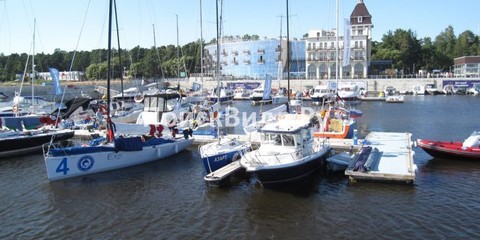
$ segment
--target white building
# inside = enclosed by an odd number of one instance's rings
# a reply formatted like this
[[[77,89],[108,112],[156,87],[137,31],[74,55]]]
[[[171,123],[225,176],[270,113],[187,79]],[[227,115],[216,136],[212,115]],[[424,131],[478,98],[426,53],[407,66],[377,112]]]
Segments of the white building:
[[[373,26],[372,21],[372,17],[362,0],[358,0],[358,2],[350,16],[350,37],[349,39],[350,53],[349,65],[343,67],[343,54],[345,43],[343,36],[338,36],[339,49],[338,60],[340,65],[339,70],[339,78],[366,78],[368,73],[367,71],[371,57],[371,46],[372,30]],[[306,73],[307,79],[334,79],[336,76],[336,36],[339,32],[335,29],[329,31],[325,30],[312,30],[308,32],[308,36],[305,40],[306,54]]]

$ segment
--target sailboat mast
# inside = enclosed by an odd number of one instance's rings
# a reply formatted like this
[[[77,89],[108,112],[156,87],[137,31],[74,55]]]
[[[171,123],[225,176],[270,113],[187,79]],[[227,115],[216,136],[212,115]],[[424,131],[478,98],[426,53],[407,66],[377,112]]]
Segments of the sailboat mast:
[[[217,100],[218,108],[220,108],[220,96],[221,98],[220,91],[220,41],[220,30],[219,15],[219,11],[218,1],[220,0],[216,0],[216,27],[217,33],[216,31],[217,37],[216,46],[217,50],[217,54],[216,58],[217,60],[216,69],[217,85]],[[217,117],[217,134],[219,142],[220,144],[220,127],[219,120]],[[218,118],[218,113],[217,116]]]
[[[32,111],[34,108],[34,103],[35,105],[34,96],[34,89],[35,71],[35,65],[34,61],[35,53],[35,33],[36,23],[36,19],[34,19],[33,35],[32,50],[33,48],[32,55],[32,76],[31,80],[32,84],[32,99],[31,103]]]
[[[200,0],[200,60],[201,70],[200,68],[201,75],[200,75],[202,84],[203,86],[203,77],[204,73],[203,64],[203,27],[202,10],[202,0]]]
[[[338,93],[338,86],[339,76],[338,78],[339,72],[339,34],[339,0],[336,0],[336,38],[336,77],[337,95]]]
[[[106,111],[107,117],[107,130],[109,141],[112,141],[114,136],[113,137],[113,132],[112,125],[110,117],[110,91],[111,69],[111,50],[112,28],[112,15],[113,1],[115,0],[110,0],[109,7],[109,19],[108,36],[108,40],[107,61],[107,97],[107,104],[106,108],[107,112]]]
[[[179,37],[178,20],[178,14],[174,14],[176,15],[176,35],[177,41],[176,39],[177,47],[177,85],[179,86],[180,69],[180,60],[179,43]]]
[[[286,11],[287,29],[287,44],[286,48],[287,56],[286,60],[287,76],[287,109],[286,107],[287,112],[289,112],[290,96],[290,51],[289,32],[289,7],[288,0],[286,0]]]

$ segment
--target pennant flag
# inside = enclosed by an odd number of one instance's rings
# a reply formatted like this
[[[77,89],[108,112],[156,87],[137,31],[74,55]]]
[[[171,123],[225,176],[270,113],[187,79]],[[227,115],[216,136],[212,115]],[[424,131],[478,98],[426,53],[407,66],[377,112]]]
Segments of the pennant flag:
[[[272,77],[270,75],[266,75],[264,87],[263,98],[263,100],[266,100],[270,98],[271,90]]]
[[[57,69],[53,68],[49,68],[50,73],[52,78],[52,82],[54,87],[55,93],[55,95],[59,95],[63,92],[62,91],[60,87],[59,76],[59,71]]]
[[[343,66],[348,66],[350,63],[350,20],[346,18],[345,17],[344,36],[344,43],[343,62]]]

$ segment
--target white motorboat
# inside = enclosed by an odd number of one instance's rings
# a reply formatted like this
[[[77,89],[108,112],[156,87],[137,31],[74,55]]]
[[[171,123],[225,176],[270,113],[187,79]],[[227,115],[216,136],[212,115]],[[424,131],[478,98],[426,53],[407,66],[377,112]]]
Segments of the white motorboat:
[[[309,116],[305,114],[290,114],[286,113],[276,117],[259,128],[258,130],[261,135],[261,143],[259,149],[244,154],[240,160],[240,164],[246,169],[247,173],[252,173],[263,186],[267,186],[295,182],[308,176],[319,169],[323,164],[331,149],[329,144],[314,139],[312,133],[311,120]]]
[[[338,97],[345,101],[356,101],[360,99],[361,94],[361,90],[359,86],[356,83],[352,82],[341,82],[339,83],[338,92]]]
[[[392,95],[390,96],[386,96],[385,101],[385,102],[390,103],[403,103],[404,101],[404,96],[402,95]]]
[[[336,83],[332,81],[330,81],[323,85],[318,85],[314,88],[313,93],[311,96],[312,103],[318,105],[319,105],[335,97],[336,89]]]
[[[425,86],[419,85],[415,85],[412,90],[414,95],[424,95],[425,93]]]
[[[435,95],[439,92],[438,91],[437,87],[433,84],[426,84],[425,87],[425,92],[429,94],[430,95]]]

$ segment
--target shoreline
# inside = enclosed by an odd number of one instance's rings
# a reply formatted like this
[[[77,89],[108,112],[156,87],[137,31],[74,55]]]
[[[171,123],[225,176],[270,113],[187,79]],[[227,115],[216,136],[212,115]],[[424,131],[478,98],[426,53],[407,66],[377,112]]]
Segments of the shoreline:
[[[338,82],[359,82],[364,83],[367,91],[374,92],[383,91],[386,86],[391,86],[400,92],[412,92],[414,86],[424,86],[427,84],[433,84],[437,87],[437,91],[442,91],[444,84],[453,84],[459,86],[468,86],[476,83],[480,84],[480,78],[379,78],[375,79],[339,79]],[[287,87],[288,84],[292,90],[302,90],[325,84],[329,81],[335,81],[335,79],[291,79],[289,83],[285,78],[280,80],[273,80],[272,84],[272,88]],[[61,89],[69,89],[69,92],[78,92],[83,91],[89,94],[94,91],[96,86],[107,86],[107,80],[91,80],[87,81],[60,81]],[[214,89],[218,83],[211,77],[191,77],[187,79],[162,79],[161,82],[166,82],[173,86],[180,85],[180,87],[190,89],[194,83],[201,83],[203,89]],[[21,83],[14,81],[9,82],[4,82],[0,83],[0,91],[5,93],[18,91]],[[36,90],[44,91],[44,94],[49,95],[53,94],[53,87],[51,83],[49,84],[34,84]],[[237,80],[221,80],[220,82],[225,86],[229,83],[250,82],[263,83],[264,79],[252,79],[246,80],[241,79]],[[140,85],[141,80],[132,79],[128,79],[123,81],[124,88]],[[111,88],[115,90],[120,90],[121,79],[111,81]],[[31,93],[31,83],[24,83],[22,91],[25,93]],[[151,83],[153,81],[146,81],[145,84]],[[70,89],[76,90],[78,91],[70,91]]]

